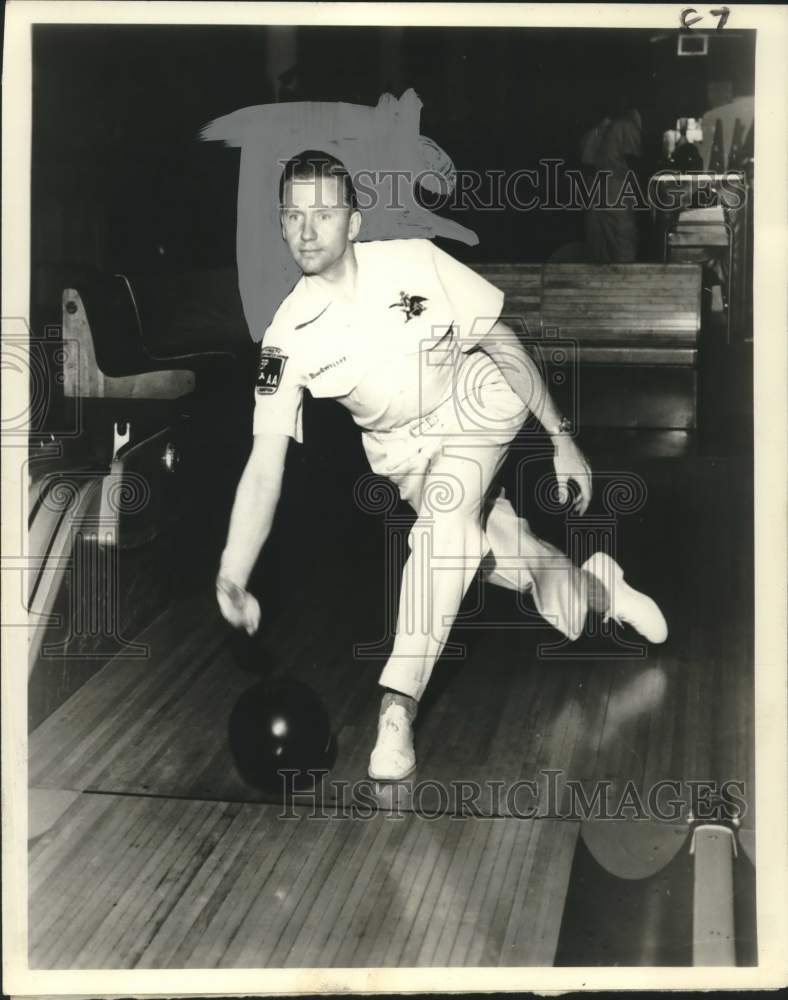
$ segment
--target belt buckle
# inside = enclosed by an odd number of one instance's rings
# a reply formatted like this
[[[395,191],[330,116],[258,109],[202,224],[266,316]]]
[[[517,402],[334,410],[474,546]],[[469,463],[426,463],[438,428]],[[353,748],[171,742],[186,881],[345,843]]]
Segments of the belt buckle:
[[[410,434],[415,437],[423,433],[428,429],[436,425],[438,421],[438,417],[435,413],[430,413],[413,424],[410,429]]]

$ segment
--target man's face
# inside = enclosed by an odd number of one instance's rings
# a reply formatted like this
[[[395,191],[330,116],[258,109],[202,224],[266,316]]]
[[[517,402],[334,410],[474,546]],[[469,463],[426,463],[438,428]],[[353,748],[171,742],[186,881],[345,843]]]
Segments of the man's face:
[[[295,179],[285,184],[284,201],[281,211],[282,234],[294,258],[306,275],[318,275],[327,272],[342,258],[351,242],[357,236],[360,225],[360,213],[345,204],[342,181],[338,177],[318,177],[311,179]]]

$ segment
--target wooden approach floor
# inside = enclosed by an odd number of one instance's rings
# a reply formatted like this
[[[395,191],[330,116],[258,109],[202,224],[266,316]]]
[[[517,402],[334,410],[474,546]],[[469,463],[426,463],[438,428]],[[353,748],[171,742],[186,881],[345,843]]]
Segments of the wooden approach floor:
[[[561,821],[463,820],[377,813],[369,819],[310,818],[304,808],[283,819],[279,806],[81,794],[51,830],[38,839],[31,851],[31,968],[205,968],[552,965],[579,824]]]
[[[151,653],[145,660],[113,660],[30,735],[29,782],[38,796],[72,794],[51,827],[31,843],[30,960],[33,968],[208,966],[530,965],[552,963],[579,825],[561,812],[530,821],[481,797],[481,817],[452,818],[458,781],[502,781],[506,787],[553,769],[578,782],[610,781],[614,791],[630,780],[644,796],[657,780],[743,781],[752,826],[752,615],[746,542],[748,477],[735,460],[697,459],[641,465],[650,493],[644,510],[623,523],[621,559],[633,581],[658,598],[672,627],[669,642],[624,660],[602,639],[578,647],[587,656],[539,656],[538,645],[559,638],[550,628],[511,628],[524,614],[514,595],[490,588],[482,618],[499,627],[457,627],[451,639],[469,644],[466,659],[438,665],[417,726],[418,782],[429,778],[450,790],[435,820],[410,812],[396,819],[383,808],[370,819],[312,819],[301,805],[296,819],[279,819],[276,801],[245,786],[235,772],[227,745],[226,722],[236,696],[256,679],[239,668],[209,594],[185,599],[156,621],[143,636]],[[265,633],[260,667],[306,680],[327,705],[339,751],[323,793],[326,802],[345,802],[341,783],[363,780],[375,731],[380,661],[353,658],[353,644],[379,639],[381,566],[362,552],[349,552],[353,572],[337,579],[337,561],[318,562],[301,593],[281,602]],[[338,552],[348,544],[339,524]]]

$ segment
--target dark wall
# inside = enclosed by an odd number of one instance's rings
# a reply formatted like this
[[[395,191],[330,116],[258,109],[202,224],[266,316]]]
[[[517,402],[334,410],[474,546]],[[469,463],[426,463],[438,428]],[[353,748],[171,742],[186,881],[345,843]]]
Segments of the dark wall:
[[[606,107],[624,95],[641,107],[650,158],[655,156],[661,134],[680,114],[703,114],[708,80],[729,77],[739,91],[752,86],[754,32],[714,36],[708,58],[678,59],[675,38],[643,30],[580,30],[428,28],[309,28],[38,25],[34,32],[33,265],[83,263],[102,268],[152,271],[233,264],[238,151],[195,140],[200,127],[213,118],[248,105],[279,100],[339,100],[375,104],[382,92],[414,88],[423,100],[422,131],[448,150],[460,170],[511,170],[536,166],[541,158],[559,158],[575,166],[580,137]],[[559,246],[578,237],[582,225],[578,211],[481,212],[457,210],[456,219],[480,233],[480,248],[455,248],[463,259],[544,260]],[[276,61],[292,64],[282,76]]]

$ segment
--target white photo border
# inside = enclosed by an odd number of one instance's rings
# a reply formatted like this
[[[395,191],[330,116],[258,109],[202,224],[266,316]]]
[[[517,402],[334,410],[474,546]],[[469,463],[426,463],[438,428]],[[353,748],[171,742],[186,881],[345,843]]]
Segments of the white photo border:
[[[287,995],[325,993],[504,992],[621,989],[712,989],[773,988],[788,983],[788,883],[786,805],[788,774],[786,744],[786,456],[788,447],[786,393],[786,339],[788,250],[788,6],[743,4],[731,6],[728,27],[756,29],[754,289],[755,586],[755,708],[757,843],[757,919],[760,965],[753,968],[520,968],[380,969],[31,971],[27,964],[26,632],[9,624],[12,595],[3,587],[2,672],[3,990],[10,995]],[[201,24],[434,25],[677,29],[682,4],[229,3],[129,2],[61,2],[9,0],[5,13],[2,170],[3,338],[15,320],[28,319],[30,283],[30,190],[32,103],[31,26],[36,23]],[[27,522],[19,508],[26,449],[4,447],[2,451],[2,554],[18,552],[19,525]],[[2,365],[2,420],[26,410],[27,383]],[[694,5],[705,17],[720,5]]]

